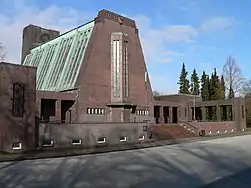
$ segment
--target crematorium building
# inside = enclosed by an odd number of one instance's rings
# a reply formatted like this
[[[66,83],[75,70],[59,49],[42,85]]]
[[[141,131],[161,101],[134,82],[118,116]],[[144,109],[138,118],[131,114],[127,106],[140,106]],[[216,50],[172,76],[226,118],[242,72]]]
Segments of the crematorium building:
[[[60,35],[58,31],[42,28],[31,24],[23,29],[23,35],[21,65],[2,62],[0,66],[0,150],[9,152],[19,150],[24,151],[44,146],[53,146],[64,147],[70,145],[86,144],[90,147],[100,143],[117,144],[122,141],[135,142],[139,140],[148,139],[148,127],[155,124],[175,124],[196,134],[203,129],[205,135],[241,131],[246,128],[245,107],[244,100],[240,98],[230,100],[208,101],[202,101],[199,96],[184,95],[180,94],[154,97],[152,91],[150,82],[137,28],[135,21],[106,10],[101,10],[95,19],[87,23]],[[212,114],[213,109],[217,112],[214,118]]]

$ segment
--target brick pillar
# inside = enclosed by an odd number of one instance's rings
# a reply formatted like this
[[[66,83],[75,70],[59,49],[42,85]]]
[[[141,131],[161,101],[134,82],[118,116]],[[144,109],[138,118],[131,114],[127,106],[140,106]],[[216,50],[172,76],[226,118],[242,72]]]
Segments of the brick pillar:
[[[202,108],[202,121],[206,121],[206,107],[204,106],[200,107]]]
[[[172,106],[169,106],[169,123],[172,123],[173,114],[172,113]]]
[[[164,123],[164,117],[163,110],[163,106],[160,106],[160,112],[159,123],[162,124]]]
[[[240,101],[238,100],[234,100],[234,102],[232,108],[233,118],[235,122],[235,126],[237,130],[237,131],[241,131],[241,122],[240,124],[241,120],[241,116],[240,105]]]
[[[180,123],[181,117],[181,111],[182,107],[179,105],[177,109],[177,110],[178,123]]]
[[[193,120],[193,108],[190,106],[189,105],[188,111],[189,115],[188,113],[189,119],[189,120]]]
[[[221,121],[221,106],[220,105],[216,105],[216,111],[217,117],[217,121]]]
[[[234,101],[232,104],[232,120],[235,121],[237,120],[238,122],[238,114],[237,114],[235,109],[236,107],[236,102],[235,102],[237,100],[234,100]]]
[[[39,118],[41,118],[41,98],[37,98],[36,101],[36,116]]]
[[[61,100],[57,99],[56,102],[55,106],[56,118],[55,116],[56,121],[62,122],[61,121]]]

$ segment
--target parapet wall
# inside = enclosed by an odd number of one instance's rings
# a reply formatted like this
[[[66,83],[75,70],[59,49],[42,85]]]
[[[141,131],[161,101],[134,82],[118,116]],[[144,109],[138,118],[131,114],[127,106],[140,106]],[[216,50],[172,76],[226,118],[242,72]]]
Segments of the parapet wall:
[[[237,128],[234,121],[228,121],[226,122],[198,122],[196,123],[199,129],[201,130],[205,130],[206,135],[212,135],[228,133],[232,133],[237,132]]]
[[[142,140],[142,141],[148,139],[147,127],[147,123],[125,123],[115,124],[109,124],[40,124],[39,129],[39,142],[40,147],[45,147],[46,145],[52,147],[62,148],[69,147],[73,147],[77,145],[81,145],[85,147],[94,147],[98,145],[115,145],[125,143],[136,143]]]

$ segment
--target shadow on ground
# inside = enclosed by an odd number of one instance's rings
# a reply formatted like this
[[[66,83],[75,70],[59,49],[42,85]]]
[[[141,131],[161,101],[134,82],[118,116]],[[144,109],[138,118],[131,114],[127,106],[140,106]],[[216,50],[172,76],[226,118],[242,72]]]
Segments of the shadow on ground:
[[[171,187],[180,188],[213,187],[229,188],[238,186],[243,188],[251,186],[251,179],[247,179],[251,174],[250,148],[248,145],[241,147],[236,147],[231,144],[221,144],[221,141],[190,143],[173,146],[159,147],[130,151],[107,153],[102,154],[60,158],[54,159],[44,159],[18,162],[0,163],[0,188],[28,188],[33,187],[48,188],[53,187],[57,188],[92,187],[139,187],[150,188],[155,187],[162,188]],[[250,136],[235,138],[240,143],[246,142],[251,140]],[[240,141],[237,139],[245,139]]]

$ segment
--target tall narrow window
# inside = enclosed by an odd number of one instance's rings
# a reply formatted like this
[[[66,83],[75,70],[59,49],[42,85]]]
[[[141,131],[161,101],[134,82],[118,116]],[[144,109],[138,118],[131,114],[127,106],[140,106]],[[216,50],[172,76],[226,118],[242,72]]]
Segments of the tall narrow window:
[[[16,117],[23,117],[24,111],[24,95],[25,85],[21,83],[14,83],[13,86],[13,97],[12,101],[13,99],[12,111],[12,115]]]
[[[148,76],[147,71],[145,71],[145,82],[147,82],[147,78]]]
[[[129,85],[128,70],[128,46],[127,48],[128,42],[126,41],[124,41],[124,62],[123,60],[124,64],[124,95],[125,97],[129,97]]]
[[[120,65],[119,67],[120,63],[120,41],[116,40],[115,39],[112,43],[113,52],[112,57],[113,55],[112,61],[113,59],[113,93],[114,97],[119,97],[120,95],[119,81]]]

